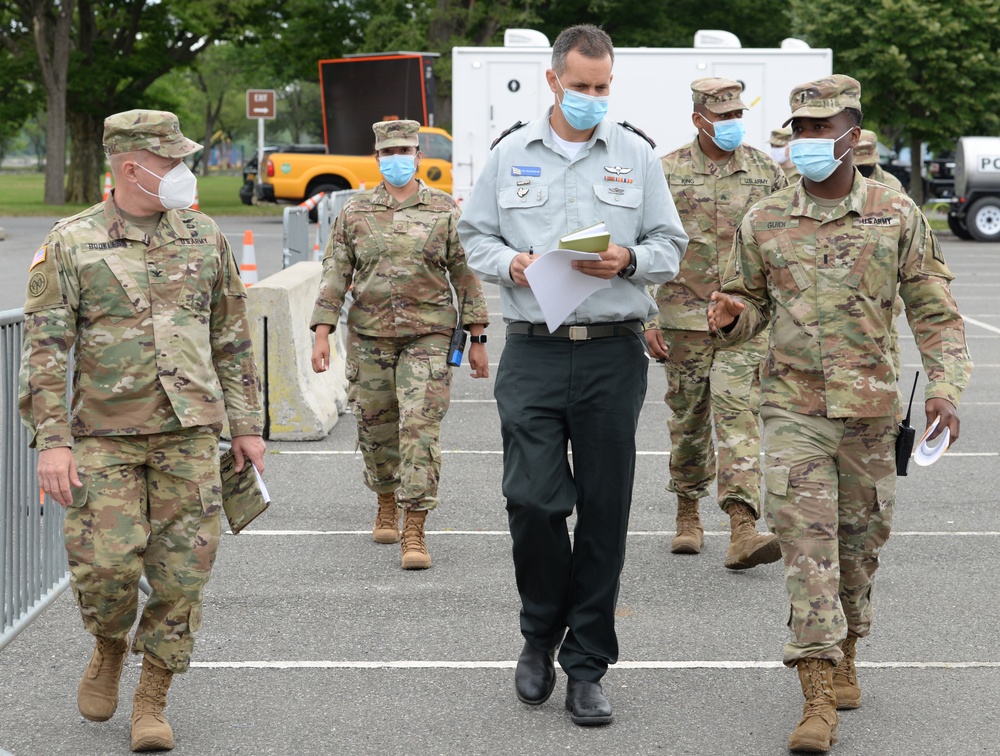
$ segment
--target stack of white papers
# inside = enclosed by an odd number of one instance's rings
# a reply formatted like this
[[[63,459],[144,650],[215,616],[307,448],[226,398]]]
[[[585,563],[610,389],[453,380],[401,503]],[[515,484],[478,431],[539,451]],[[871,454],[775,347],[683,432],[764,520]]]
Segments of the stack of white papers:
[[[592,294],[599,290],[612,287],[611,281],[588,275],[572,268],[573,260],[601,260],[600,254],[566,249],[555,249],[542,255],[525,269],[524,274],[540,306],[550,333],[556,330],[577,307]]]
[[[927,440],[928,436],[938,427],[940,420],[940,415],[934,421],[927,429],[922,437],[913,457],[916,464],[923,466],[929,466],[938,460],[946,451],[950,443],[950,428],[945,427],[937,440],[938,443],[933,447],[928,445]]]

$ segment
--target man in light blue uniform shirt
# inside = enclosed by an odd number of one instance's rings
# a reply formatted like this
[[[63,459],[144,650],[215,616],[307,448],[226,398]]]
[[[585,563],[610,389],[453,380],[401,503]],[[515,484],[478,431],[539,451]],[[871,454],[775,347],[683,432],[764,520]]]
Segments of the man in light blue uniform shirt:
[[[516,580],[521,599],[520,628],[525,641],[515,675],[515,691],[520,701],[537,706],[549,699],[555,684],[554,655],[561,642],[559,661],[568,677],[566,707],[577,725],[609,724],[613,713],[599,682],[619,654],[613,620],[624,556],[635,464],[635,432],[647,385],[648,360],[641,328],[657,311],[646,285],[667,282],[676,275],[687,240],[659,163],[649,143],[632,129],[605,119],[614,54],[610,37],[594,26],[580,25],[564,30],[553,45],[552,68],[545,73],[556,104],[545,116],[500,137],[466,205],[458,229],[472,269],[484,280],[499,284],[507,336],[495,383],[504,449],[503,487],[512,538]],[[573,263],[581,272],[611,281],[611,287],[592,294],[551,335],[524,271],[543,252],[556,248],[560,237],[600,221],[606,222],[612,241],[599,260]],[[577,520],[571,545],[566,521],[576,507]],[[572,444],[573,464],[567,459],[567,445]]]

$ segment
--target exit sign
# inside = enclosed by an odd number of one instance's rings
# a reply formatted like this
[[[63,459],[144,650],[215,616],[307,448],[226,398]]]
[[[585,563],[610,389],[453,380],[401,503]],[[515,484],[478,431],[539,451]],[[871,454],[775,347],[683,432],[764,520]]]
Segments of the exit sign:
[[[248,119],[274,119],[276,114],[276,99],[274,90],[247,90],[246,111]]]

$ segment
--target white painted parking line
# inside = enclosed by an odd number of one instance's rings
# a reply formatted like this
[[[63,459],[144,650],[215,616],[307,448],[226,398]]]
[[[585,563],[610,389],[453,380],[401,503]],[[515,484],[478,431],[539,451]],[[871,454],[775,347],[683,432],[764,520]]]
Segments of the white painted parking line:
[[[963,316],[965,321],[979,327],[995,333],[1000,334],[1000,328],[969,317],[967,316]]]
[[[370,661],[302,660],[275,661],[192,661],[190,667],[195,668],[220,669],[391,669],[515,669],[517,662],[513,660],[490,661],[404,660]],[[650,660],[646,661],[620,661],[613,666],[617,669],[633,670],[736,669],[779,669],[784,667],[782,661],[718,660],[662,661]],[[1000,668],[1000,662],[982,661],[954,661],[922,662],[914,661],[884,662],[858,661],[856,665],[863,668],[880,669],[910,668],[919,669],[991,669]]]

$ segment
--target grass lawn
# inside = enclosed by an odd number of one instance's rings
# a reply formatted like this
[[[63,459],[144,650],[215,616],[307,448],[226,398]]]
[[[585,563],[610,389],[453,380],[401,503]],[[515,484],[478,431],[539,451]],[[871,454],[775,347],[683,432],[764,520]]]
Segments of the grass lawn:
[[[67,204],[59,206],[47,205],[44,201],[44,174],[33,171],[6,171],[0,171],[0,216],[69,216],[85,209],[88,205]],[[199,209],[209,215],[228,216],[254,216],[281,215],[284,207],[276,205],[249,206],[242,203],[238,194],[242,181],[242,175],[213,175],[198,178]],[[103,189],[103,175],[99,181]]]

